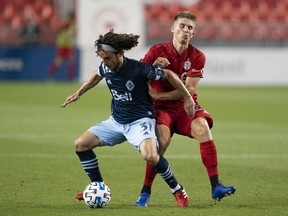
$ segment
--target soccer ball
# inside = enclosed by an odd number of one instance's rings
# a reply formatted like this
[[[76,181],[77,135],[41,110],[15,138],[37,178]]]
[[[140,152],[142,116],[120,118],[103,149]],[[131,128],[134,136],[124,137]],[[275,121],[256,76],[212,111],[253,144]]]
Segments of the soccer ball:
[[[89,184],[88,184],[85,189],[83,193],[84,202],[91,208],[100,208],[104,207],[110,202],[111,198],[111,193],[109,187],[103,182],[93,182]]]

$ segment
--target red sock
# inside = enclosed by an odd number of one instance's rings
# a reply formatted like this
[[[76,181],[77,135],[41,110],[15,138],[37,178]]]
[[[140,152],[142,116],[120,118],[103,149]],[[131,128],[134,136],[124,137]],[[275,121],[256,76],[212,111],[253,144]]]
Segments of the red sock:
[[[204,165],[205,166],[209,177],[218,175],[218,164],[217,153],[215,144],[213,140],[211,140],[206,142],[200,143],[200,150],[202,161]]]
[[[146,163],[146,171],[145,175],[144,184],[146,186],[151,187],[155,178],[155,177],[157,174],[157,173],[153,166],[152,166],[148,163]]]

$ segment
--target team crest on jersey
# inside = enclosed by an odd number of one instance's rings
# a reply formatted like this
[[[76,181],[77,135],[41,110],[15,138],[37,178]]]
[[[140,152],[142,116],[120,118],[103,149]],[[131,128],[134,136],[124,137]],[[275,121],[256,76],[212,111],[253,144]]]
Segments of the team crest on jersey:
[[[184,62],[183,68],[186,70],[189,70],[191,67],[191,63],[189,59],[188,60]]]
[[[127,84],[125,85],[128,90],[131,91],[134,89],[135,85],[131,80],[129,80],[125,83]]]

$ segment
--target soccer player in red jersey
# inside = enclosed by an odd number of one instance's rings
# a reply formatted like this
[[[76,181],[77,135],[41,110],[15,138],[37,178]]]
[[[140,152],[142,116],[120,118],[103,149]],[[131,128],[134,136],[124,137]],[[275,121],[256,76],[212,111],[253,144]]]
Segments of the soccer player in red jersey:
[[[212,198],[217,201],[235,192],[236,188],[232,186],[227,187],[220,183],[218,177],[218,162],[216,148],[211,131],[213,124],[212,116],[197,102],[197,89],[199,82],[203,77],[203,73],[205,64],[205,55],[198,49],[189,43],[194,34],[197,18],[196,16],[187,11],[180,11],[174,18],[174,22],[171,31],[173,34],[173,38],[171,42],[157,44],[152,46],[141,61],[150,64],[174,71],[181,79],[185,84],[195,102],[195,113],[193,117],[187,115],[183,107],[183,101],[179,93],[167,81],[151,82],[151,89],[150,93],[154,100],[154,113],[156,118],[158,134],[160,145],[159,153],[163,155],[170,143],[172,135],[175,133],[196,139],[200,144],[200,150],[202,161],[207,171],[210,181],[212,189]],[[152,184],[157,172],[147,162],[144,183],[139,199],[136,202],[136,206],[147,206],[150,198]]]

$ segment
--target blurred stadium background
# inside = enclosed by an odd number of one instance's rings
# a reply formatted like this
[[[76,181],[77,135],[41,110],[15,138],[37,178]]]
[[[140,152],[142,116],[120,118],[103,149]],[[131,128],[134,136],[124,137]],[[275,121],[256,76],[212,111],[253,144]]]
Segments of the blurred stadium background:
[[[209,215],[218,216],[227,215],[240,216],[287,215],[288,144],[288,114],[288,7],[288,0],[119,0],[0,0],[0,160],[0,215],[11,216],[38,216],[115,215],[119,216],[164,215]],[[175,172],[185,187],[191,199],[191,206],[183,211],[175,209],[175,201],[160,178],[157,178],[150,203],[151,208],[140,210],[134,207],[143,179],[145,166],[141,158],[130,145],[121,145],[112,149],[108,148],[98,149],[102,172],[113,193],[112,201],[105,210],[95,212],[73,198],[75,194],[80,192],[88,180],[81,167],[73,149],[73,142],[81,132],[96,122],[102,121],[110,115],[109,92],[105,85],[87,93],[79,103],[71,105],[67,110],[60,109],[60,105],[68,95],[75,91],[90,72],[99,66],[100,59],[95,56],[94,43],[99,34],[104,34],[112,27],[117,32],[141,34],[139,46],[125,55],[139,60],[153,43],[171,40],[170,28],[174,14],[180,10],[190,10],[198,16],[198,23],[193,43],[206,54],[207,59],[204,77],[199,86],[200,97],[198,101],[213,115],[215,122],[213,133],[219,152],[221,179],[225,184],[234,184],[237,188],[237,194],[216,204],[211,199],[207,175],[201,161],[197,142],[182,136],[175,135],[166,155]],[[65,64],[62,65],[52,82],[47,82],[47,72],[54,58],[56,38],[71,12],[76,12],[76,35],[75,42],[77,78],[74,82],[68,81]],[[23,37],[22,32],[26,22],[31,19],[38,25],[39,31],[36,37]]]
[[[47,71],[53,59],[55,52],[55,40],[62,26],[67,20],[70,13],[75,11],[77,21],[75,43],[77,80],[81,81],[85,80],[88,74],[98,66],[100,59],[95,57],[93,46],[96,38],[113,27],[116,32],[127,32],[141,35],[140,46],[126,55],[138,59],[142,57],[151,44],[171,40],[170,26],[174,15],[181,10],[189,10],[197,15],[198,21],[195,37],[191,42],[206,53],[207,59],[206,75],[203,84],[220,85],[288,85],[288,60],[288,0],[177,0],[124,0],[120,1],[110,0],[1,0],[0,14],[0,80],[4,81],[8,80],[45,81],[47,77]],[[28,41],[23,38],[22,30],[28,20],[33,20],[39,27],[39,38],[35,41]],[[63,64],[57,73],[56,80],[67,80],[66,68]]]

